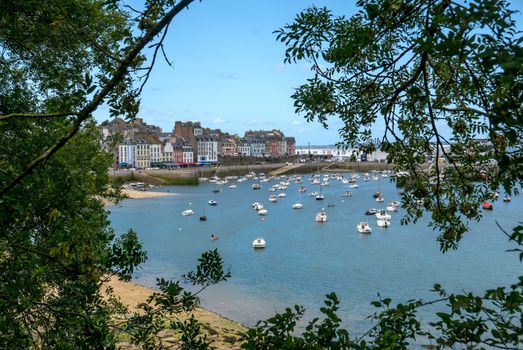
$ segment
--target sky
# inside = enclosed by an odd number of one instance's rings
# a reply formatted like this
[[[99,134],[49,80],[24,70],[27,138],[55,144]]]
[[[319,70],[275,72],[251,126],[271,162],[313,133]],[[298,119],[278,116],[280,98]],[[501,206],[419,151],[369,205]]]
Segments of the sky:
[[[283,64],[285,46],[277,40],[273,31],[292,21],[298,13],[310,6],[327,7],[336,15],[350,15],[356,12],[355,0],[318,0],[314,1],[298,0],[204,0],[196,1],[176,17],[170,27],[165,43],[166,54],[173,63],[172,68],[162,59],[158,60],[143,92],[139,116],[147,123],[160,126],[164,132],[172,131],[175,121],[200,121],[203,127],[219,128],[223,131],[242,136],[246,130],[264,130],[279,129],[287,136],[294,136],[298,145],[318,145],[333,144],[340,141],[338,130],[343,124],[337,119],[330,119],[327,131],[317,122],[310,123],[295,113],[291,96],[295,89],[313,75],[307,63]],[[108,118],[108,109],[102,108],[95,114],[99,122]],[[515,0],[514,8],[523,9],[523,0]]]

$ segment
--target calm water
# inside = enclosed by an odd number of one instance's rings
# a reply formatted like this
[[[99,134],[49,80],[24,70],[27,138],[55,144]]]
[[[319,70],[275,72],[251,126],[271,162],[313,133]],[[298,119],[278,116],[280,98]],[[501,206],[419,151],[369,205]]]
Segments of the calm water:
[[[436,297],[430,290],[436,281],[450,291],[466,290],[479,292],[492,287],[514,283],[522,270],[516,254],[504,252],[512,247],[496,225],[495,220],[510,231],[521,218],[523,200],[514,197],[510,203],[495,202],[493,212],[485,212],[482,222],[472,224],[471,232],[463,238],[459,250],[441,254],[434,232],[428,226],[428,217],[414,225],[400,226],[403,210],[392,214],[392,226],[386,229],[378,228],[374,218],[362,214],[367,208],[380,206],[371,196],[378,188],[378,181],[358,182],[360,188],[352,189],[353,197],[341,197],[342,192],[349,189],[347,184],[331,179],[329,187],[324,187],[325,201],[317,201],[308,194],[320,188],[310,184],[308,174],[302,177],[308,191],[300,196],[305,208],[296,211],[290,207],[299,199],[299,185],[292,183],[285,192],[287,196],[274,203],[268,201],[269,195],[268,188],[276,182],[262,183],[262,190],[251,190],[252,180],[237,184],[235,190],[223,185],[220,193],[211,193],[215,185],[208,183],[193,187],[166,187],[159,190],[175,192],[177,196],[125,201],[119,206],[110,208],[112,224],[119,234],[130,228],[136,229],[150,258],[135,275],[135,282],[154,287],[156,277],[176,278],[195,267],[202,251],[217,248],[233,275],[227,283],[212,287],[202,295],[202,305],[229,318],[251,325],[295,304],[306,306],[308,319],[317,315],[325,294],[334,291],[341,300],[340,315],[348,327],[357,333],[368,329],[366,317],[376,311],[369,303],[378,299],[377,293],[401,303],[413,298],[429,300]],[[386,203],[400,198],[396,188],[387,178],[380,178],[379,185]],[[373,228],[372,235],[360,235],[356,229],[357,222],[367,219]],[[262,219],[250,205],[256,201],[261,201],[270,212]],[[328,222],[322,225],[315,222],[315,215],[323,206],[328,212]],[[268,242],[264,250],[253,251],[252,241],[260,235]],[[192,216],[182,216],[180,212],[191,207],[196,213]],[[198,220],[204,209],[208,219],[205,223]],[[206,204],[211,198],[219,202],[215,207]],[[218,241],[210,241],[211,232],[220,236]],[[331,199],[336,207],[326,208]],[[420,314],[426,319],[431,309]]]

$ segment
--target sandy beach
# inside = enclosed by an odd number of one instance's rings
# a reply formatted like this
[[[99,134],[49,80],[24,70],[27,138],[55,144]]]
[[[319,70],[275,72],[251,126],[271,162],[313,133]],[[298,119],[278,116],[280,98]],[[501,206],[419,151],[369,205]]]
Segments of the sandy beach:
[[[195,317],[202,325],[203,332],[207,337],[213,341],[212,345],[219,349],[240,349],[241,339],[243,333],[247,331],[246,327],[236,322],[227,319],[217,314],[202,308],[197,308],[193,313]],[[146,301],[147,297],[152,294],[154,290],[134,283],[121,281],[114,277],[106,284],[112,287],[115,295],[119,297],[121,301],[131,309],[138,304]],[[161,331],[160,336],[165,345],[165,348],[176,348],[176,338],[173,331],[169,330]],[[125,342],[118,345],[123,349],[139,349]]]
[[[122,193],[128,197],[128,198],[135,199],[150,198],[157,197],[174,196],[175,194],[176,193],[164,192],[140,191],[139,190],[127,189],[122,189]]]

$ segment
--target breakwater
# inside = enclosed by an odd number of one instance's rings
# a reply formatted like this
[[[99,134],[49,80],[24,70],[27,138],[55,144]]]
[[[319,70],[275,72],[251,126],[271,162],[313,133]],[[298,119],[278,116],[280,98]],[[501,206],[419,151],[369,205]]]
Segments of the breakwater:
[[[267,173],[285,167],[286,163],[270,163],[266,164],[232,165],[224,166],[202,167],[175,169],[170,170],[162,169],[140,170],[110,170],[109,175],[111,178],[120,179],[125,182],[137,181],[155,185],[193,185],[198,184],[198,179],[202,177],[211,177],[216,175],[220,177],[245,175],[251,172],[260,173]],[[299,167],[287,170],[286,175],[312,173],[320,171],[325,172],[339,172],[344,171],[365,172],[389,170],[393,170],[393,165],[385,163],[359,162],[348,162],[330,163],[325,162],[321,163],[302,163]]]

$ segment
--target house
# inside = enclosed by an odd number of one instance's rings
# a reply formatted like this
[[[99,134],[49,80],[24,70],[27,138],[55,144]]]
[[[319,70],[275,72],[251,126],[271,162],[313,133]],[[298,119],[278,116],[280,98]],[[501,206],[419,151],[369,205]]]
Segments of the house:
[[[218,141],[216,138],[209,136],[200,136],[196,137],[197,145],[197,163],[217,163],[218,159]]]

